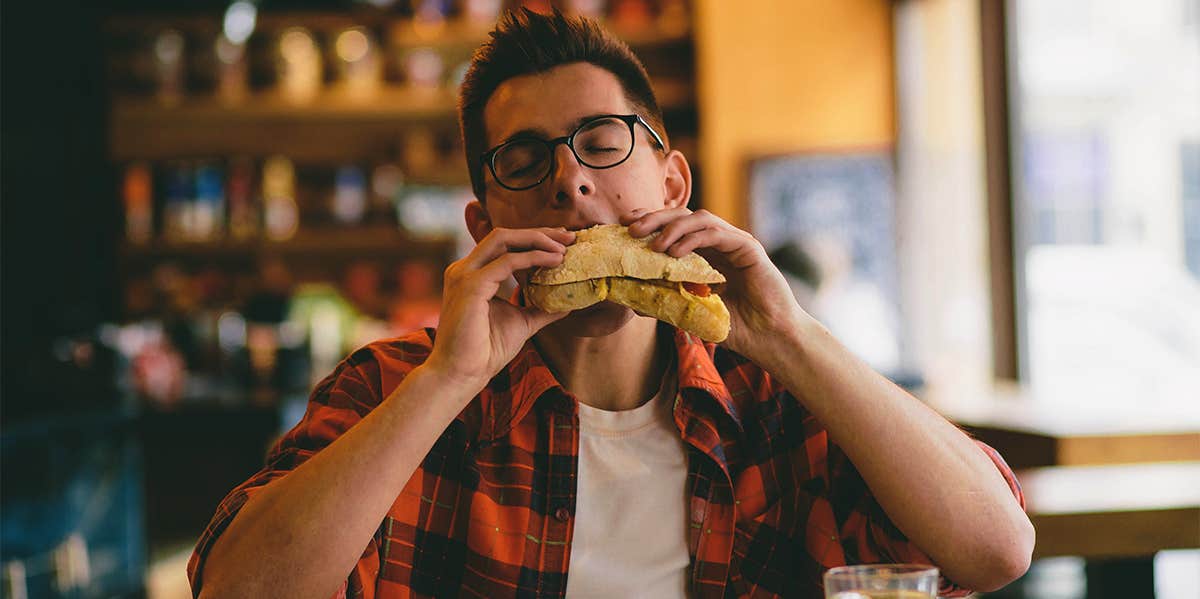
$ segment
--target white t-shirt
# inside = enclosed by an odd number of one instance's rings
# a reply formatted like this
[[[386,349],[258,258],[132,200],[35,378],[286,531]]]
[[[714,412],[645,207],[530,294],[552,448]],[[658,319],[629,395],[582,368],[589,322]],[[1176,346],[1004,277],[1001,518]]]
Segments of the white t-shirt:
[[[579,404],[580,436],[576,517],[567,578],[566,598],[571,599],[609,597],[686,598],[690,560],[687,543],[686,484],[688,456],[672,415],[676,391],[673,368],[669,369],[657,396],[636,409],[614,412]]]

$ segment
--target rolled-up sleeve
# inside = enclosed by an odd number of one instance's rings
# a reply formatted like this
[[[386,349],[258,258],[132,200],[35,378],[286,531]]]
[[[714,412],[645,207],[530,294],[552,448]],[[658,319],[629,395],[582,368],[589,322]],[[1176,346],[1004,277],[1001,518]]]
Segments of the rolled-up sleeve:
[[[199,597],[206,559],[215,543],[247,502],[274,481],[280,479],[326,447],[358,422],[379,403],[378,377],[364,373],[375,363],[360,353],[368,351],[364,348],[347,359],[315,387],[310,397],[304,417],[274,445],[268,454],[265,467],[233,490],[224,498],[199,540],[189,561],[187,571],[193,594]],[[378,570],[377,540],[373,538],[346,584],[337,596],[372,597],[374,588],[373,579]]]
[[[917,563],[932,564],[932,560],[897,528],[876,501],[865,482],[846,456],[836,445],[829,444],[830,501],[837,523],[838,533],[847,563]],[[1004,478],[1021,507],[1025,508],[1025,499],[1015,475],[997,451],[976,439],[977,444],[990,459]],[[939,597],[959,597],[971,594],[971,590],[958,586],[944,576],[940,580]]]

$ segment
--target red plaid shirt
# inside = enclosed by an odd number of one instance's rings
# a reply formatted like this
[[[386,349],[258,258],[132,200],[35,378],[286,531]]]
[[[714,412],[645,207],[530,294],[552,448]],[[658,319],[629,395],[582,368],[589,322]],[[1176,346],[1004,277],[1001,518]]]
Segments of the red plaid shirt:
[[[822,597],[821,575],[826,568],[851,563],[929,562],[929,558],[894,526],[872,496],[860,475],[811,414],[767,373],[739,355],[676,330],[678,389],[673,414],[688,453],[688,538],[692,563],[689,592],[692,597]],[[579,430],[576,399],[557,380],[529,343],[443,433],[395,501],[338,596],[386,599],[404,597],[561,597],[565,592],[576,502]],[[305,417],[271,451],[265,468],[228,494],[200,539],[187,571],[197,594],[205,558],[217,538],[250,496],[324,448],[366,415],[430,354],[433,329],[400,338],[377,342],[356,351],[313,391]],[[1023,498],[1013,473],[994,450],[981,444],[1022,504]],[[964,592],[944,580],[942,593]]]

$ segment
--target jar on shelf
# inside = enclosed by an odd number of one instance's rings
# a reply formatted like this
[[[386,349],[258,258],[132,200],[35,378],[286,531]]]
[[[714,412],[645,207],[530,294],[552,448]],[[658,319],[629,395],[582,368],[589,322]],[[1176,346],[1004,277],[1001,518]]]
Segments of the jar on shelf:
[[[302,103],[312,101],[320,91],[323,77],[323,64],[320,50],[314,36],[308,29],[301,27],[292,27],[287,29],[280,35],[277,46],[277,79],[280,92],[289,100]]]
[[[378,44],[369,30],[363,27],[352,27],[340,31],[336,36],[334,44],[339,82],[341,86],[348,94],[358,97],[369,97],[377,93],[383,78],[383,62]]]

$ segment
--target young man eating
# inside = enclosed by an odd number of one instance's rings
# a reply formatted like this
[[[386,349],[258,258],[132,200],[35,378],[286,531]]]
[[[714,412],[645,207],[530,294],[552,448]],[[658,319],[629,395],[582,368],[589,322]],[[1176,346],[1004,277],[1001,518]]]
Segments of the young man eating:
[[[314,390],[305,418],[272,450],[265,468],[225,498],[188,565],[194,592],[202,597],[631,597],[822,597],[821,572],[846,563],[920,562],[941,568],[944,594],[997,589],[1026,571],[1034,537],[1015,478],[1000,457],[856,359],[796,303],[783,277],[751,235],[704,211],[688,211],[692,177],[686,157],[671,148],[646,72],[627,47],[590,21],[524,11],[507,14],[475,57],[460,94],[460,118],[476,201],[467,206],[466,223],[478,246],[446,270],[440,327],[370,344],[354,353]],[[626,225],[634,238],[656,234],[650,248],[677,257],[696,251],[728,279],[722,295],[733,322],[727,339],[715,345],[611,302],[555,314],[494,297],[510,276],[524,282],[530,269],[557,267],[580,229],[611,222]],[[587,145],[599,129],[607,143]]]

